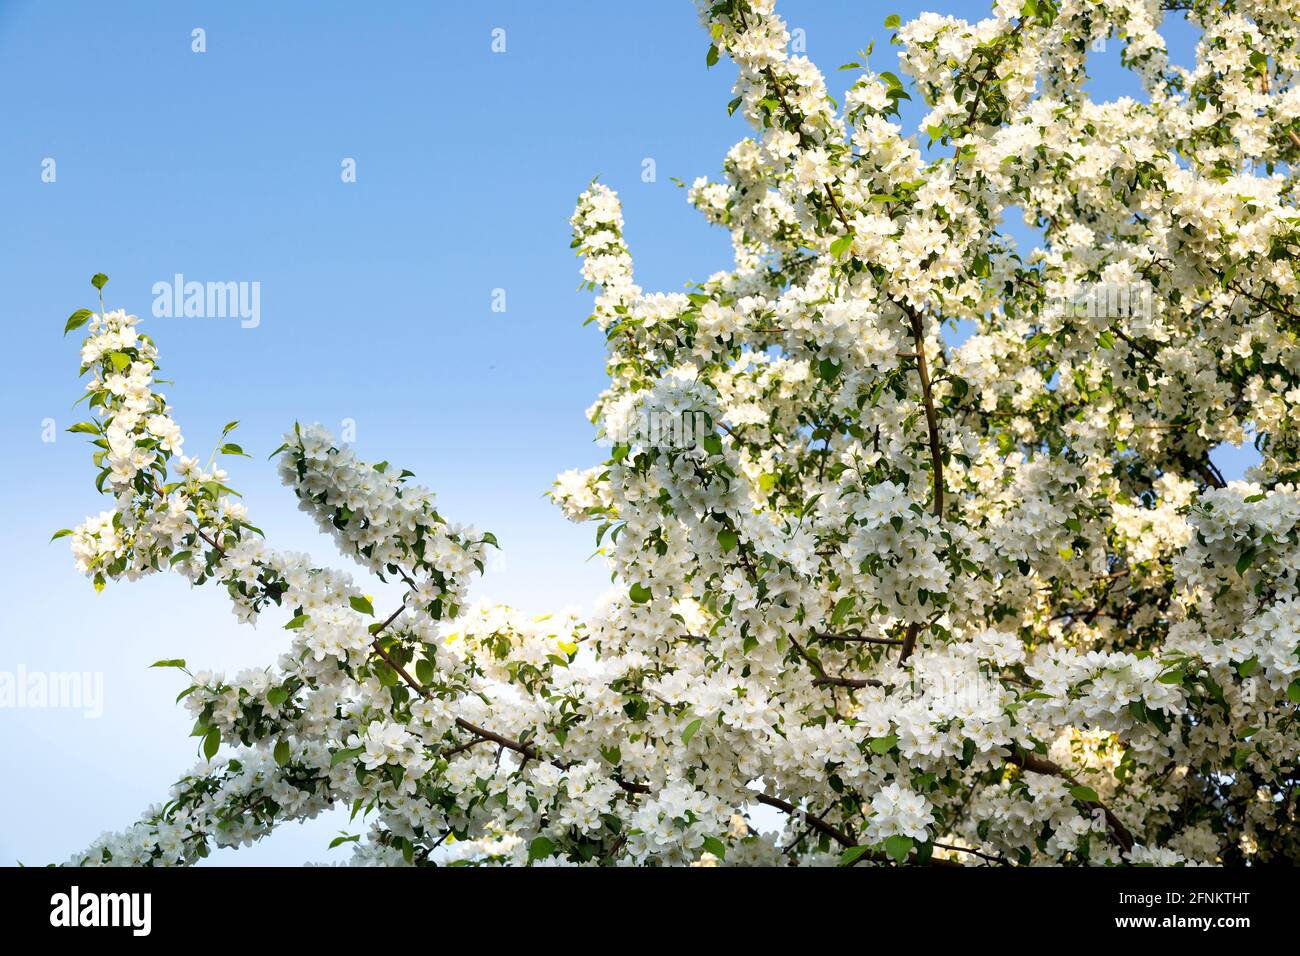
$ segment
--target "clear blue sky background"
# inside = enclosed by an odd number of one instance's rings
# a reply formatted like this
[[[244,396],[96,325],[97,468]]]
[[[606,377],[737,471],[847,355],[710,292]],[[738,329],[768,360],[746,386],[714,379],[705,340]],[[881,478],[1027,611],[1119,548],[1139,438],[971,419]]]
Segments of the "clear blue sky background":
[[[641,285],[669,291],[731,264],[726,234],[705,226],[670,179],[714,175],[744,124],[724,112],[735,72],[728,62],[705,69],[706,37],[689,2],[279,3],[44,3],[0,1],[0,285],[6,344],[1,580],[6,582],[0,669],[103,672],[103,717],[54,710],[0,709],[0,864],[60,861],[105,830],[127,824],[197,758],[186,712],[171,699],[185,685],[178,672],[146,668],[156,658],[186,657],[194,667],[233,669],[270,663],[286,644],[277,617],[254,629],[238,626],[221,594],[163,576],[95,594],[51,532],[101,510],[85,442],[62,431],[78,419],[77,339],[59,334],[69,312],[94,303],[89,275],[108,272],[108,304],[140,314],[157,342],[189,453],[207,454],[226,420],[243,420],[237,438],[255,457],[232,460],[232,477],[273,546],[310,551],[320,563],[343,564],[278,484],[266,456],[293,421],[356,422],[358,453],[409,468],[439,493],[444,514],[497,532],[506,556],[474,593],[539,611],[572,604],[585,609],[607,584],[590,529],[568,524],[541,496],[557,472],[600,460],[583,412],[602,387],[602,336],[582,322],[590,310],[569,245],[568,218],[577,194],[595,174],[620,192]],[[876,38],[875,68],[896,68],[883,17],[928,9],[978,19],[988,4],[939,0],[891,5],[804,0],[780,5],[839,95],[853,78],[834,69]],[[151,319],[152,285],[177,273],[198,281],[260,281],[261,326],[245,330],[233,319]],[[345,821],[336,815],[283,831],[255,849],[218,853],[211,863],[292,863],[345,858],[325,845]],[[1096,58],[1095,95],[1140,94],[1111,49]],[[1179,27],[1173,53],[1188,63],[1192,32]],[[340,182],[343,158],[355,158],[358,182]],[[191,30],[206,29],[207,53],[191,52]],[[491,52],[491,30],[506,30],[506,53]],[[494,288],[506,289],[507,312],[490,311]],[[57,182],[41,182],[43,159],[57,161]],[[658,181],[642,182],[643,159],[655,159]],[[40,440],[45,418],[57,422],[57,442]]]

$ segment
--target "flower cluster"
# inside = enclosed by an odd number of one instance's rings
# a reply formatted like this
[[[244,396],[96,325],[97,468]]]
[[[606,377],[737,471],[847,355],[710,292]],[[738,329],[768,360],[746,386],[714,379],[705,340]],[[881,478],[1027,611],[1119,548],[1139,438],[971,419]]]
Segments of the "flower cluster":
[[[182,437],[153,381],[158,353],[124,313],[81,313],[93,420],[83,423],[111,508],[69,532],[78,567],[99,585],[171,567],[195,583],[220,582],[242,619],[283,608],[288,644],[274,666],[233,676],[193,672],[185,695],[206,760],[128,832],[105,836],[74,862],[184,863],[337,804],[355,807],[366,831],[347,836],[358,863],[564,864],[1229,864],[1300,861],[1295,768],[1300,757],[1300,304],[1300,214],[1286,169],[1300,161],[1300,9],[1293,0],[1183,4],[1202,37],[1192,69],[1169,64],[1158,7],[1144,0],[998,0],[980,23],[931,14],[888,22],[906,79],[863,62],[840,107],[812,62],[786,52],[789,34],[770,0],[700,0],[713,63],[728,55],[739,70],[731,105],[754,129],[724,157],[722,178],[692,183],[687,199],[731,236],[735,265],[673,294],[637,287],[617,196],[601,183],[583,192],[570,224],[607,352],[608,385],[587,413],[609,452],[599,465],[559,475],[551,496],[570,519],[590,522],[616,585],[596,612],[535,618],[467,601],[493,537],[443,520],[430,493],[385,463],[365,464],[318,427],[294,428],[280,450],[281,476],[346,556],[407,592],[397,609],[376,609],[349,576],[267,548],[217,466],[181,457]],[[1087,92],[1089,44],[1114,36],[1147,95],[1097,103]],[[1209,452],[1253,438],[1262,458],[1244,482],[1225,483]],[[699,424],[690,441],[657,441],[628,427],[658,415]],[[1000,223],[1012,211],[1042,230],[1038,246],[1021,249]],[[928,107],[920,131],[903,131],[898,102],[916,94]],[[757,805],[785,814],[784,833],[759,833],[750,816]],[[1100,288],[1127,293],[1087,309],[1059,308]],[[960,320],[971,334],[952,348],[944,326]]]
[[[333,537],[339,549],[382,578],[385,573],[399,577],[409,585],[414,601],[427,609],[434,619],[454,617],[464,602],[470,577],[483,571],[486,545],[495,545],[495,537],[489,533],[480,536],[473,528],[448,524],[435,509],[435,495],[424,487],[406,484],[410,471],[393,475],[386,461],[373,465],[359,461],[351,449],[335,447],[331,434],[319,425],[295,428],[281,447],[280,477],[296,492],[302,509],[313,516],[321,530]]]

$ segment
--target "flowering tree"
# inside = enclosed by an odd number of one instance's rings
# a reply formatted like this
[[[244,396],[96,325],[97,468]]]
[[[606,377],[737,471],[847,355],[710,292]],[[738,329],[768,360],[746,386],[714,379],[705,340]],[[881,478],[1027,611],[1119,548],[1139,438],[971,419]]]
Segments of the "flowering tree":
[[[1300,860],[1297,818],[1300,603],[1300,365],[1294,165],[1300,158],[1300,7],[1292,0],[1176,1],[1203,33],[1191,71],[1167,62],[1156,0],[1000,0],[979,24],[931,14],[885,24],[928,114],[929,159],[895,121],[908,84],[864,65],[839,108],[812,63],[786,54],[787,32],[767,0],[721,0],[701,6],[710,66],[726,53],[740,69],[732,103],[757,131],[728,152],[723,180],[692,185],[690,201],[732,235],[736,265],[681,294],[646,294],[635,284],[616,195],[600,184],[583,193],[571,225],[608,347],[609,385],[589,414],[611,441],[606,463],[559,476],[551,496],[571,519],[590,522],[619,585],[592,619],[529,619],[507,608],[466,605],[466,590],[496,539],[445,519],[407,471],[363,462],[319,427],[294,427],[278,451],[281,476],[346,556],[407,592],[397,608],[374,608],[349,575],[267,547],[218,469],[182,455],[182,436],[154,382],[159,353],[128,314],[101,310],[74,313],[68,328],[90,324],[83,354],[96,466],[113,508],[69,532],[78,565],[96,584],[168,570],[225,589],[241,621],[270,612],[290,641],[275,665],[231,677],[195,671],[183,693],[206,759],[128,831],[104,836],[72,862],[183,864],[340,804],[370,825],[353,839],[358,862],[850,864],[1229,863]],[[1089,45],[1116,36],[1148,99],[1094,103],[1083,90]],[[1262,458],[1248,481],[1224,483],[1207,452],[1252,436]],[[998,227],[1012,209],[1043,229],[1042,247],[1020,253]],[[761,804],[786,814],[784,833],[759,833],[748,817]],[[699,434],[629,427],[654,417],[705,423]],[[944,341],[944,322],[974,329],[958,348]]]

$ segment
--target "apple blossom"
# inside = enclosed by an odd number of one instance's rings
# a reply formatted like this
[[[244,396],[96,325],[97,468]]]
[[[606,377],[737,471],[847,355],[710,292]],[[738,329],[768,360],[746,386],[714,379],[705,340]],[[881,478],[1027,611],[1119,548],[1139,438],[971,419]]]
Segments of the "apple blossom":
[[[779,864],[1144,864],[1296,862],[1300,691],[1300,319],[1295,262],[1300,230],[1292,172],[1300,156],[1300,7],[1292,0],[1177,3],[1202,33],[1192,69],[1170,64],[1159,28],[1167,4],[1133,0],[999,0],[978,24],[935,14],[888,22],[906,79],[861,62],[841,108],[808,58],[787,54],[788,32],[769,0],[705,0],[710,64],[727,54],[739,70],[731,105],[755,130],[725,156],[722,178],[692,183],[686,198],[731,235],[736,265],[673,294],[638,287],[615,192],[593,182],[570,221],[607,354],[608,385],[588,415],[610,441],[606,462],[560,475],[550,494],[569,519],[590,522],[617,585],[593,614],[534,618],[467,598],[495,537],[445,519],[407,472],[363,461],[318,426],[295,426],[278,452],[281,477],[346,558],[407,592],[398,608],[376,608],[349,575],[266,545],[218,467],[180,456],[184,438],[156,381],[158,350],[125,312],[76,313],[68,327],[90,326],[82,353],[97,481],[114,506],[69,532],[77,567],[97,585],[172,570],[196,584],[219,583],[241,621],[272,617],[287,628],[282,655],[264,669],[233,676],[192,672],[184,695],[206,758],[130,829],[100,838],[72,863],[186,863],[340,804],[368,823],[354,843],[357,863]],[[1097,103],[1085,89],[1088,44],[1115,36],[1147,95]],[[698,441],[657,441],[624,426],[652,413],[706,422]],[[1243,481],[1224,482],[1209,451],[1252,439],[1262,456]],[[1019,248],[1000,224],[1013,212],[1043,230],[1039,248]],[[919,132],[904,132],[897,105],[915,93],[928,108]],[[750,818],[756,804],[785,813],[784,833],[760,832]],[[974,331],[955,347],[944,330],[959,321]]]

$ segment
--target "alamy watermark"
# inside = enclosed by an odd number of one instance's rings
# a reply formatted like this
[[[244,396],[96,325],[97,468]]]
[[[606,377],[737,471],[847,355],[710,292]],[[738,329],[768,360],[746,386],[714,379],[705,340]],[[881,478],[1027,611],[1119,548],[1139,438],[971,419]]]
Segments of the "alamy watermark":
[[[260,323],[260,281],[228,281],[208,282],[186,281],[184,275],[177,273],[170,282],[164,280],[154,283],[151,290],[154,296],[152,314],[159,318],[240,318],[241,328],[256,328]]]
[[[103,672],[60,672],[30,671],[20,663],[15,671],[0,671],[0,709],[56,709],[81,710],[85,719],[99,719],[103,713]]]
[[[1049,297],[1047,304],[1047,314],[1058,317],[1089,318],[1118,318],[1127,317],[1150,318],[1153,314],[1151,285],[1144,283],[1089,283],[1080,286],[1072,295],[1061,295]]]
[[[89,927],[93,928],[110,927],[130,928],[134,936],[149,936],[151,931],[151,894],[147,892],[82,892],[78,885],[72,885],[67,893],[55,893],[50,899],[50,925],[57,928]]]
[[[700,411],[672,411],[641,408],[636,414],[613,416],[606,420],[597,444],[606,447],[618,445],[639,446],[645,448],[689,450],[699,446],[707,435],[712,434],[712,424],[708,415]]]

